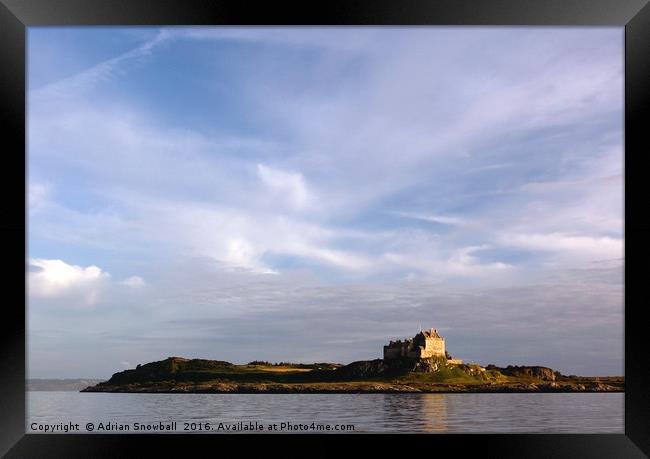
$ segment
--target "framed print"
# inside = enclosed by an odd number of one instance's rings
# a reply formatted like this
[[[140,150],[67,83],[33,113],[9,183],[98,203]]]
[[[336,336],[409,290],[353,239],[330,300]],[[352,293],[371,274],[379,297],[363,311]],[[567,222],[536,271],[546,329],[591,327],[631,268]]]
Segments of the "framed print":
[[[6,303],[3,327],[1,451],[9,457],[137,456],[155,449],[185,451],[191,446],[289,448],[333,456],[338,439],[378,453],[388,445],[411,440],[414,448],[462,447],[466,451],[503,457],[644,457],[650,451],[644,310],[648,222],[643,175],[647,145],[642,117],[648,110],[650,8],[645,1],[493,2],[337,2],[311,6],[278,2],[253,7],[232,2],[1,1],[1,67],[6,147],[4,234],[10,259],[25,270],[7,269],[6,288],[17,296]]]

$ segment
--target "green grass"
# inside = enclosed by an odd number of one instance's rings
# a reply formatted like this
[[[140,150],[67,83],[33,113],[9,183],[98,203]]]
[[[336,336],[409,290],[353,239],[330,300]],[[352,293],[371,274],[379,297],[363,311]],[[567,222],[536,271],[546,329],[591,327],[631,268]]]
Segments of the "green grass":
[[[410,373],[396,379],[401,382],[418,382],[439,383],[443,382],[448,383],[471,383],[484,382],[484,379],[477,376],[470,375],[457,366],[442,366],[437,372],[431,373]]]

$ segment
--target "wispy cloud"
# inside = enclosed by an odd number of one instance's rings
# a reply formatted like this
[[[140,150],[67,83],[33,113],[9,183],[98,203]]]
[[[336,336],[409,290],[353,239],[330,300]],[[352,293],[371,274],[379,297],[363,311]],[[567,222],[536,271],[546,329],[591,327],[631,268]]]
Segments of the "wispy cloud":
[[[604,237],[591,237],[577,234],[555,233],[548,234],[528,234],[508,235],[504,236],[506,243],[532,250],[556,252],[561,252],[570,257],[578,255],[588,257],[590,261],[601,259],[620,259],[623,254],[623,240],[618,238]]]
[[[276,206],[278,202],[287,201],[292,208],[299,210],[303,209],[311,205],[315,199],[311,191],[309,191],[302,174],[298,172],[286,171],[258,164],[257,169],[258,176],[268,189],[271,198]]]
[[[448,225],[462,225],[466,223],[465,219],[460,217],[439,215],[431,214],[417,214],[400,212],[396,212],[395,215],[401,216],[407,218],[415,219],[433,223],[438,223]]]
[[[133,288],[138,288],[142,287],[146,284],[144,280],[139,276],[132,276],[120,282],[120,284]]]
[[[46,85],[31,92],[29,97],[38,100],[42,98],[50,99],[60,97],[80,96],[85,92],[94,88],[98,85],[107,81],[114,77],[120,68],[131,61],[150,55],[155,48],[169,39],[171,35],[168,31],[163,29],[152,39],[145,42],[133,49],[125,53],[118,56],[102,62],[74,75]]]

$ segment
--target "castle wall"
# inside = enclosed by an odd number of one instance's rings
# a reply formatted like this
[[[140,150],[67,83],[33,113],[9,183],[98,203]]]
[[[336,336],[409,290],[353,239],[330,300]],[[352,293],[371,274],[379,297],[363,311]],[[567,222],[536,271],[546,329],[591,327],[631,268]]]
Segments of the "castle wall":
[[[426,344],[420,355],[420,358],[425,358],[437,356],[445,356],[445,343],[443,338],[426,338]]]
[[[416,359],[420,358],[422,350],[422,347],[418,347],[416,348],[411,350],[407,353],[407,357],[411,358]]]
[[[394,347],[384,346],[384,359],[387,360],[399,358],[402,354],[402,348],[400,347]]]

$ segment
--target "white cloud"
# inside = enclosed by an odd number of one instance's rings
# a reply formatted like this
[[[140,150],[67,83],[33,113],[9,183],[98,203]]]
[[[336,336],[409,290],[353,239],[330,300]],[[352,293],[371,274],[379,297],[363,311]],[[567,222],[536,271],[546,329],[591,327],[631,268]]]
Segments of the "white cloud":
[[[230,237],[225,242],[226,249],[224,255],[215,257],[221,261],[232,267],[248,269],[252,272],[267,274],[275,274],[277,272],[265,266],[261,263],[260,259],[263,254],[248,241],[241,237]]]
[[[352,270],[357,270],[372,268],[372,262],[369,258],[340,250],[321,248],[315,243],[291,243],[289,247],[290,252],[296,255],[318,260],[343,269]]]
[[[121,285],[125,285],[125,286],[133,288],[137,288],[141,287],[145,285],[145,283],[144,279],[139,276],[135,275],[134,275],[120,282]]]
[[[357,270],[371,266],[370,257],[334,247],[338,240],[351,236],[350,232],[333,228],[292,216],[278,215],[276,209],[253,209],[226,207],[194,202],[153,199],[132,194],[128,198],[131,206],[140,216],[139,224],[144,234],[153,234],[162,243],[173,243],[177,250],[197,256],[206,256],[223,263],[227,267],[246,269],[254,273],[274,274],[278,271],[263,261],[266,255],[277,255],[311,259],[346,270]],[[165,228],[164,232],[156,231],[156,228]]]
[[[58,259],[29,259],[28,288],[30,297],[39,298],[68,298],[72,301],[76,301],[80,304],[91,305],[97,301],[99,292],[111,275],[93,265],[85,267],[68,264]]]
[[[574,261],[592,261],[606,259],[622,259],[624,250],[623,239],[603,236],[594,236],[566,233],[551,233],[547,234],[514,234],[505,236],[503,239],[504,244],[527,249],[538,251],[552,252],[559,255]]]
[[[488,245],[467,246],[456,248],[452,246],[447,246],[441,238],[422,231],[413,231],[401,240],[389,251],[383,254],[380,261],[384,269],[399,267],[410,270],[416,270],[421,276],[416,276],[414,272],[408,274],[411,279],[418,277],[426,279],[448,280],[453,279],[479,280],[486,279],[496,282],[495,277],[510,272],[516,268],[511,265],[500,261],[486,262],[481,260],[475,254],[481,251],[494,248]]]
[[[259,164],[257,164],[257,171],[259,178],[273,195],[273,198],[278,198],[287,202],[295,209],[300,210],[304,209],[310,205],[314,200],[314,196],[308,189],[302,174],[298,172],[286,171]]]
[[[455,251],[451,256],[447,262],[448,268],[454,272],[460,274],[469,274],[478,275],[490,272],[512,269],[514,267],[504,262],[481,263],[473,254],[477,252],[491,248],[489,245],[483,245],[479,246],[473,246],[463,247]]]

